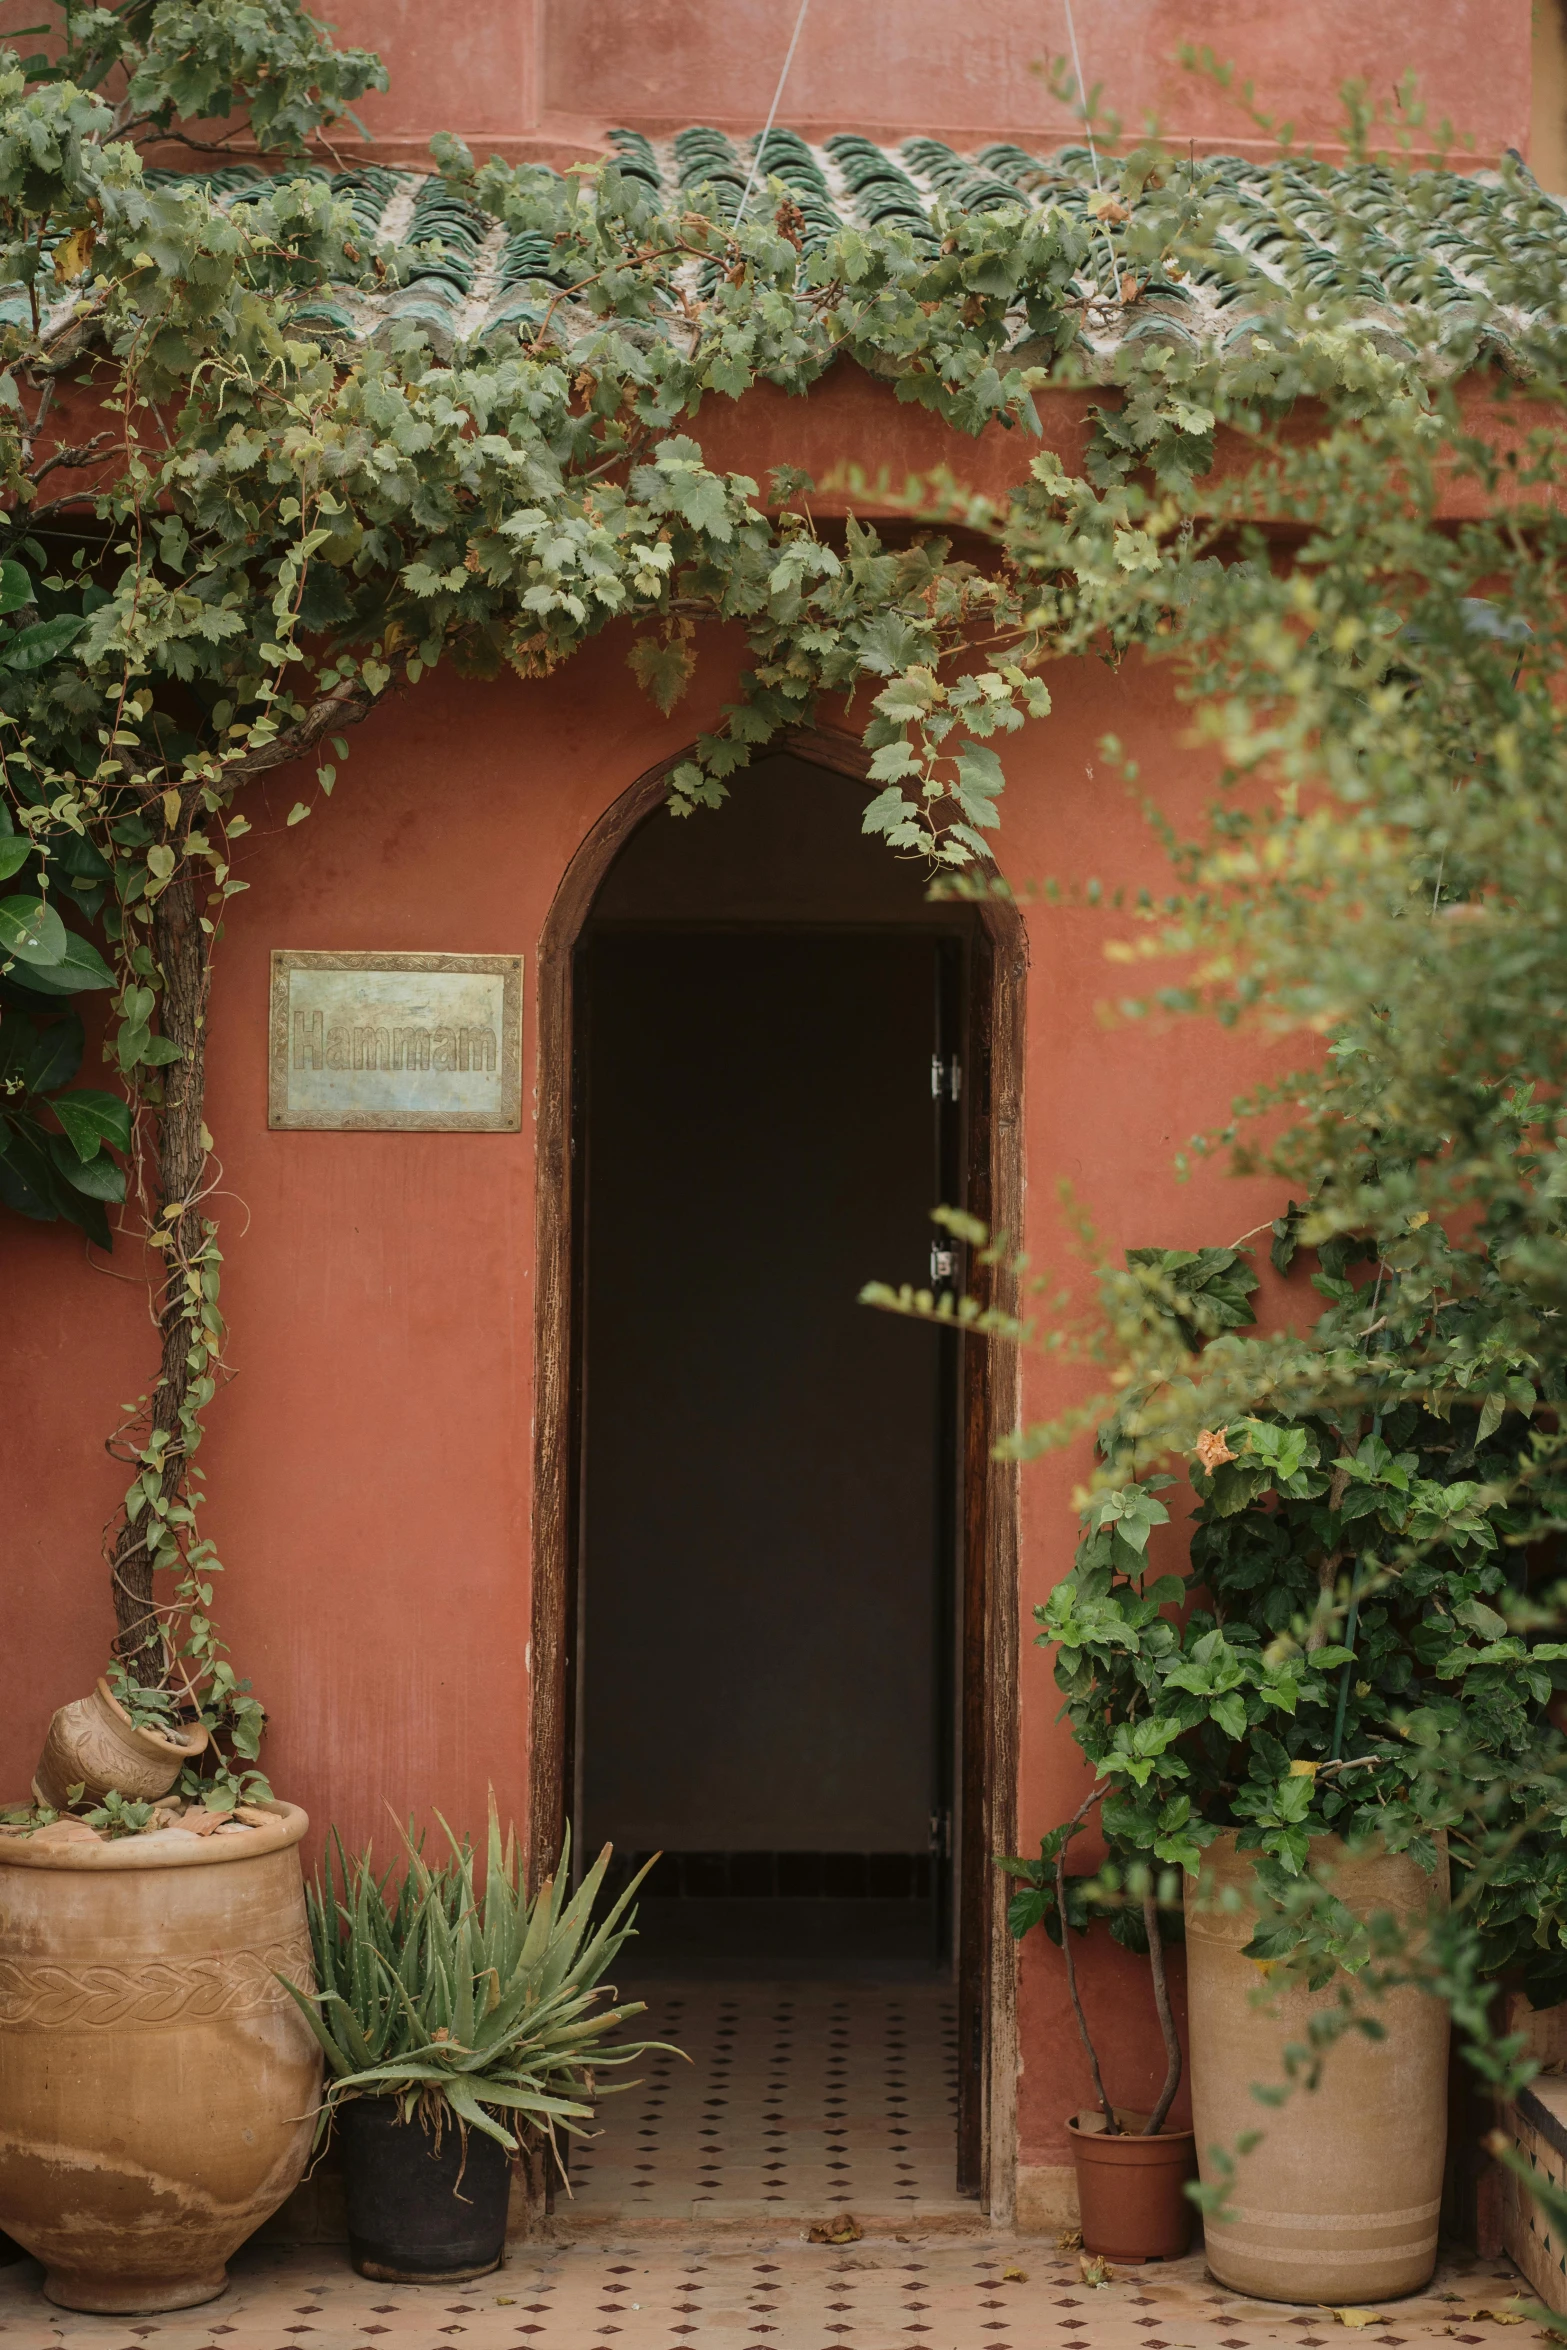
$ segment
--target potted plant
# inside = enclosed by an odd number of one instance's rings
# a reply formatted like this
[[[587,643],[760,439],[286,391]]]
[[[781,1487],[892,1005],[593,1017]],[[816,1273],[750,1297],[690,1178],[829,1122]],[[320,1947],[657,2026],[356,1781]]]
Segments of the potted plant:
[[[309,1824],[302,1809],[268,1800],[233,1808],[132,1801],[111,1790],[102,1801],[68,1815],[38,1806],[0,1833],[0,1976],[5,1986],[5,2029],[0,2034],[0,2228],[46,2264],[46,2296],[67,2309],[129,2314],[189,2307],[223,2292],[227,2257],[284,2201],[305,2168],[321,2057],[288,1992],[312,1978],[297,1846]]]
[[[0,2036],[0,2227],[46,2265],[45,2294],[63,2307],[106,2313],[148,2313],[196,2305],[224,2291],[227,2257],[287,2199],[307,2162],[322,2061],[289,1993],[313,1984],[298,1847],[310,1824],[301,1808],[277,1801],[255,1762],[265,1715],[229,1662],[208,1613],[217,1560],[195,1534],[194,1503],[151,1507],[145,1473],[135,1490],[155,1567],[176,1574],[172,1600],[144,1610],[94,1693],[55,1712],[33,1782],[33,1801],[0,1812],[0,1966],[7,1988],[6,2029]]]
[[[1066,1876],[1066,1851],[1105,1791],[1092,1789],[1075,1815],[1043,1838],[1038,1862],[1011,1858],[999,1864],[1023,1886],[1008,1905],[1008,1925],[1017,1940],[1040,1924],[1062,1950],[1073,2013],[1090,2068],[1098,2105],[1069,2118],[1083,2243],[1086,2252],[1125,2261],[1181,2258],[1189,2247],[1194,2207],[1184,2191],[1196,2168],[1193,2132],[1165,2126],[1182,2078],[1182,2050],[1169,1995],[1163,1942],[1180,1932],[1168,1901],[1175,1880],[1158,1888],[1146,1862],[1133,1855],[1124,1867],[1113,1859],[1095,1880]],[[1151,2114],[1112,2104],[1083,2007],[1071,1941],[1072,1933],[1085,1933],[1101,1911],[1096,1892],[1108,1903],[1108,1931],[1123,1945],[1146,1956],[1166,2060],[1165,2080]]]
[[[178,1706],[173,1692],[163,1687],[143,1689],[120,1669],[98,1679],[92,1695],[59,1708],[52,1719],[31,1789],[36,1802],[61,1811],[71,1807],[73,1787],[96,1804],[112,1791],[133,1800],[160,1799],[168,1794],[187,1765],[193,1764],[208,1744],[208,1731],[199,1719],[187,1717]]]
[[[1424,2285],[1434,2264],[1445,2144],[1447,2008],[1420,1990],[1420,1949],[1441,1944],[1450,1866],[1461,1881],[1482,1978],[1520,1969],[1538,2003],[1561,1997],[1567,1957],[1567,1865],[1560,1830],[1567,1794],[1546,1750],[1567,1648],[1511,1624],[1508,1489],[1534,1396],[1500,1359],[1475,1358],[1484,1391],[1428,1402],[1414,1358],[1434,1316],[1458,1357],[1465,1321],[1485,1323],[1487,1298],[1446,1299],[1428,1283],[1378,1290],[1386,1358],[1355,1351],[1368,1313],[1352,1271],[1371,1246],[1341,1237],[1320,1247],[1317,1287],[1330,1301],[1314,1339],[1347,1398],[1339,1408],[1289,1407],[1277,1383],[1269,1394],[1264,1343],[1230,1336],[1198,1353],[1256,1282],[1232,1252],[1136,1252],[1129,1269],[1150,1322],[1162,1317],[1179,1336],[1158,1408],[1133,1387],[1099,1439],[1108,1465],[1086,1509],[1076,1564],[1037,1614],[1077,1744],[1091,1764],[1109,1846],[1187,1872],[1188,2013],[1195,2124],[1205,2187],[1231,2181],[1233,2152],[1263,2120],[1253,2089],[1275,2097],[1292,2072],[1307,2079],[1340,2029],[1360,2027],[1355,2063],[1328,2061],[1314,2094],[1293,2098],[1245,2159],[1231,2212],[1209,2231],[1208,2262],[1223,2283],[1266,2297],[1328,2303],[1389,2297]],[[1197,1509],[1185,1571],[1154,1574],[1148,1549],[1171,1479],[1139,1470],[1194,1410],[1231,1409],[1187,1437]],[[1466,1880],[1482,1810],[1485,1836],[1513,1841],[1508,1867]],[[1223,1314],[1206,1312],[1207,1259],[1222,1260]],[[1299,1215],[1276,1225],[1275,1264],[1288,1267]],[[1382,1978],[1388,1996],[1356,2002],[1355,1982]],[[1378,1953],[1398,1948],[1400,1966],[1380,1970]]]
[[[339,1839],[308,1899],[319,1991],[289,1986],[325,2057],[328,2078],[315,2130],[318,2145],[335,2132],[343,2153],[350,2255],[361,2275],[401,2283],[464,2281],[496,2269],[503,2255],[512,2160],[529,2143],[557,2152],[557,2130],[583,2136],[603,2088],[601,2071],[634,2062],[649,2046],[610,2038],[644,2003],[617,2003],[602,1978],[633,1929],[635,1878],[597,1927],[591,1918],[611,1850],[606,1846],[574,1895],[566,1899],[568,1849],[556,1874],[528,1897],[513,1836],[503,1837],[492,1801],[482,1891],[471,1846],[448,1833],[450,1857],[433,1867],[405,1833],[401,1882],[375,1873],[369,1850],[349,1861]]]

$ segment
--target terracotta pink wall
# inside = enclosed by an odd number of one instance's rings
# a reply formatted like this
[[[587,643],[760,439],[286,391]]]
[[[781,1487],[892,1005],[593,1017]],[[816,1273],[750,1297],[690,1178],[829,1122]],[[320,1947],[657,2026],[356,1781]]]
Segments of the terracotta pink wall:
[[[633,692],[616,635],[543,685],[467,686],[440,674],[362,730],[331,805],[286,831],[296,781],[281,776],[260,799],[214,998],[210,1123],[218,1139],[234,1380],[211,1412],[212,1526],[230,1570],[218,1600],[223,1627],[276,1715],[267,1759],[280,1786],[356,1838],[379,1829],[386,1803],[477,1819],[490,1783],[513,1814],[525,1798],[530,1514],[535,948],[554,888],[586,830],[632,779],[711,722],[733,681],[738,648],[714,633],[689,701],[666,722]],[[461,130],[482,154],[587,156],[611,123],[761,125],[794,11],[710,0],[484,0],[438,12],[404,0],[339,0],[338,31],[384,51],[394,86],[365,107],[382,160],[422,162],[434,130]],[[125,1480],[100,1446],[152,1362],[144,1294],[128,1251],[100,1266],[69,1235],[6,1220],[0,1234],[12,1336],[0,1380],[9,1533],[8,1636],[0,1667],[0,1790],[22,1791],[49,1713],[98,1671],[111,1624],[97,1548]],[[1111,1253],[1137,1243],[1229,1240],[1275,1210],[1269,1192],[1206,1172],[1177,1188],[1170,1157],[1253,1072],[1243,1042],[1101,1026],[1097,1008],[1116,988],[1096,918],[1044,911],[1031,918],[1026,1238],[1037,1262],[1082,1285],[1057,1197],[1068,1181]],[[518,1136],[271,1134],[265,1124],[266,957],[271,946],[521,949],[527,960],[525,1126]],[[1201,147],[1248,144],[1239,114],[1172,64],[1182,37],[1203,38],[1309,139],[1331,150],[1340,81],[1357,74],[1383,96],[1413,63],[1431,110],[1473,134],[1481,159],[1528,142],[1529,0],[1433,0],[1399,9],[1328,0],[1304,13],[1259,0],[1082,0],[1084,68],[1132,123],[1151,113]],[[1074,131],[1034,64],[1066,44],[1058,1],[982,0],[955,20],[941,0],[814,0],[781,117],[810,131],[935,132],[968,147],[1000,135],[1046,147]],[[1058,670],[1055,715],[1009,747],[1003,856],[1017,877],[1160,879],[1163,867],[1134,806],[1095,749],[1113,729],[1178,822],[1202,793],[1164,677],[1133,665]],[[1032,453],[1020,435],[990,434],[977,450],[843,369],[803,403],[765,392],[701,420],[712,458],[757,474],[786,458],[818,473],[852,458],[874,482],[946,461],[976,485],[1000,491]],[[1070,1561],[1079,1456],[1031,1468],[1023,1485],[1020,1837],[1024,1851],[1074,1802],[1082,1773],[1059,1728],[1048,1660],[1031,1646],[1032,1610]],[[1087,2093],[1056,1954],[1036,1935],[1023,1956],[1021,2160],[1063,2162],[1061,2120]],[[1144,1971],[1104,1947],[1088,1973],[1115,2094],[1137,2103],[1158,2067]],[[1029,1368],[1029,1414],[1058,1409],[1073,1382]],[[1048,430],[1070,465],[1079,441],[1075,408],[1053,402]],[[9,0],[0,24],[29,18],[28,0]]]
[[[1260,106],[1293,117],[1299,138],[1326,142],[1339,131],[1338,86],[1363,76],[1383,95],[1405,70],[1416,69],[1428,93],[1487,144],[1518,143],[1527,129],[1529,14],[1522,0],[1454,0],[1395,10],[1354,0],[1323,0],[1302,12],[1256,0],[1080,0],[1074,14],[1083,73],[1134,132],[1153,116],[1175,139],[1251,146],[1258,135],[1236,106],[1176,62],[1183,43],[1204,43],[1255,85]],[[862,0],[813,0],[793,64],[781,117],[805,129],[850,127],[885,136],[928,130],[966,147],[999,135],[1056,143],[1077,135],[1073,111],[1052,96],[1043,63],[1070,54],[1064,0],[982,0],[956,20],[944,0],[903,0],[895,9],[867,7]],[[703,120],[752,128],[765,119],[795,19],[793,6],[725,7],[712,0],[656,0],[632,10],[610,0],[556,0],[547,17],[544,75],[545,104],[580,108],[584,91],[622,120],[641,126],[686,122],[694,90],[703,93]]]
[[[211,1527],[228,1567],[216,1610],[239,1660],[275,1713],[266,1759],[279,1787],[353,1838],[386,1833],[386,1805],[477,1821],[492,1783],[506,1812],[523,1815],[527,1758],[537,944],[556,887],[585,834],[622,791],[717,718],[744,656],[735,633],[709,630],[689,699],[666,721],[634,690],[617,630],[543,683],[474,685],[441,671],[360,729],[332,800],[294,829],[285,813],[310,782],[284,773],[257,795],[215,986],[209,1122],[217,1139],[233,1380],[210,1411]],[[8,1505],[8,1635],[0,1661],[0,1796],[23,1793],[50,1711],[91,1684],[112,1630],[98,1543],[125,1481],[101,1444],[153,1364],[144,1290],[128,1245],[102,1265],[70,1233],[0,1220],[11,1344],[0,1363],[0,1426]],[[1171,1160],[1258,1072],[1260,1045],[1205,1029],[1104,1023],[1122,979],[1103,954],[1108,916],[1032,908],[1026,1103],[1027,1244],[1039,1273],[1081,1292],[1089,1282],[1061,1208],[1063,1184],[1093,1219],[1102,1248],[1232,1241],[1278,1211],[1271,1188],[1206,1169],[1179,1186]],[[517,1136],[288,1133],[266,1127],[267,957],[272,946],[519,951],[525,956],[525,1125]],[[1053,668],[1054,714],[1009,742],[1001,855],[1014,878],[1166,883],[1166,868],[1133,798],[1097,747],[1113,731],[1179,830],[1197,814],[1206,785],[1166,672],[1136,663]],[[826,472],[846,459],[890,485],[944,460],[964,482],[1000,494],[1038,446],[1019,432],[963,441],[847,366],[802,401],[765,391],[712,406],[697,423],[711,460],[761,477],[780,461]],[[1083,1449],[1027,1468],[1022,1484],[1020,1845],[1025,1852],[1074,1805],[1083,1782],[1031,1615],[1071,1560]],[[1027,2165],[1065,2162],[1060,2123],[1088,2094],[1056,1953],[1035,1935],[1022,1954],[1020,2155]],[[1087,1972],[1116,2096],[1145,2103],[1159,2064],[1145,1972],[1104,1944]],[[1090,1374],[1029,1363],[1024,1408],[1044,1418],[1090,1386]],[[1047,437],[1070,465],[1081,450],[1081,401],[1061,394],[1047,407]],[[886,510],[875,489],[854,493],[860,512]]]
[[[210,1412],[211,1527],[228,1568],[217,1608],[227,1637],[275,1714],[266,1759],[279,1787],[352,1837],[386,1833],[385,1805],[477,1820],[491,1782],[508,1813],[524,1808],[527,1747],[536,945],[554,889],[587,829],[634,778],[713,720],[736,675],[738,647],[714,631],[687,704],[666,722],[633,689],[618,632],[593,646],[546,685],[470,685],[442,672],[361,729],[333,799],[299,828],[283,824],[299,784],[284,774],[259,795],[215,988],[209,1121],[218,1143],[233,1381]],[[151,1361],[145,1307],[128,1248],[103,1270],[66,1233],[7,1222],[0,1234],[13,1336],[3,1373],[12,1596],[0,1709],[0,1789],[22,1791],[49,1713],[98,1671],[109,1626],[97,1540],[124,1480],[98,1446]],[[1101,1024],[1099,1005],[1117,986],[1098,917],[1041,910],[1032,919],[1027,1109],[1028,1241],[1036,1263],[1083,1285],[1057,1199],[1063,1182],[1092,1213],[1105,1247],[1230,1239],[1274,1210],[1268,1191],[1208,1174],[1178,1188],[1170,1157],[1251,1072],[1248,1046]],[[524,1130],[516,1136],[305,1134],[266,1127],[267,953],[278,947],[522,950],[526,963]],[[1054,673],[1055,714],[1010,746],[1003,851],[1017,877],[1160,879],[1161,863],[1133,801],[1095,747],[1113,729],[1177,820],[1194,813],[1202,786],[1164,675],[1083,663]],[[1031,1646],[1032,1611],[1071,1559],[1078,1457],[1030,1468],[1023,1483],[1021,1835],[1025,1851],[1074,1801],[1081,1770],[1059,1728],[1048,1660]],[[1036,1936],[1024,1955],[1022,2159],[1062,2161],[1059,2122],[1085,2094],[1054,1953]],[[1092,1970],[1120,2095],[1135,2100],[1156,2063],[1145,1979],[1107,1951]],[[1030,1414],[1055,1410],[1074,1381],[1029,1367]],[[779,433],[767,460],[802,448]]]
[[[338,36],[378,47],[392,68],[392,91],[362,109],[386,160],[422,160],[434,130],[458,130],[484,153],[540,154],[558,162],[596,151],[606,128],[619,122],[654,131],[697,121],[753,132],[766,118],[795,19],[792,0],[478,0],[459,10],[419,7],[414,0],[336,0]],[[1340,137],[1340,84],[1359,77],[1384,101],[1407,71],[1416,71],[1433,122],[1447,115],[1487,161],[1511,145],[1527,152],[1530,121],[1530,0],[1414,0],[1406,7],[1322,0],[1307,10],[1280,8],[1271,0],[1080,0],[1075,13],[1084,74],[1134,132],[1152,116],[1174,140],[1248,152],[1270,144],[1233,101],[1178,66],[1182,43],[1204,43],[1254,86],[1262,110],[1293,122],[1297,138],[1332,153]],[[779,117],[816,137],[847,128],[890,139],[923,130],[968,148],[998,137],[1049,146],[1076,136],[1073,114],[1052,96],[1043,63],[1068,51],[1063,0],[976,0],[957,25],[948,0],[905,0],[881,9],[861,0],[812,0]]]

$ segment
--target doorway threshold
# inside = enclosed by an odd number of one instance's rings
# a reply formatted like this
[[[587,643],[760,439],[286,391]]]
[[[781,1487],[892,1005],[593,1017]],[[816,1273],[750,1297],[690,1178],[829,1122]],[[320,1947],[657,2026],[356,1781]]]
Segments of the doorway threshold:
[[[579,2211],[561,2197],[542,2231],[545,2240],[596,2243],[611,2235],[616,2242],[647,2236],[704,2241],[732,2236],[748,2241],[781,2237],[847,2245],[862,2240],[923,2241],[928,2237],[989,2237],[990,2221],[976,2199],[923,2202],[904,2214],[865,2209],[850,2214],[857,2234],[831,2234],[837,2207],[766,2200],[696,2200],[682,2211],[653,2214],[641,2205],[609,2209],[601,2205]]]
[[[553,2227],[572,2238],[625,2227],[829,2231],[850,2218],[863,2234],[983,2232],[989,2225],[979,2203],[955,2191],[957,2087],[956,1994],[950,1983],[784,1981],[622,1985],[627,1995],[645,1991],[649,2009],[631,2027],[666,2045],[635,2066],[635,2084],[604,2099],[598,2136],[571,2149],[571,2196],[556,2192]]]

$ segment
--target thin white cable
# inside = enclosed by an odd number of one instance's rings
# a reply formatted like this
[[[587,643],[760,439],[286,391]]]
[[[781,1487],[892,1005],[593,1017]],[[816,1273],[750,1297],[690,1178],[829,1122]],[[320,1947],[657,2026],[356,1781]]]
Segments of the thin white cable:
[[[1075,30],[1071,0],[1063,0],[1069,39],[1084,125],[1097,191],[1102,194],[1103,186],[1097,149],[1088,112],[1087,95]],[[1114,300],[1119,290],[1116,255],[1107,224],[1101,222],[1104,241],[1110,260],[1110,298]]]
[[[1090,122],[1087,115],[1087,94],[1075,30],[1071,0],[1063,0],[1067,27],[1080,104],[1084,109],[1084,124],[1097,190],[1103,190],[1097,151]]]
[[[737,228],[743,218],[757,178],[767,141],[773,127],[811,0],[801,0],[793,33],[784,61],[763,132],[755,147],[750,170],[735,218]]]

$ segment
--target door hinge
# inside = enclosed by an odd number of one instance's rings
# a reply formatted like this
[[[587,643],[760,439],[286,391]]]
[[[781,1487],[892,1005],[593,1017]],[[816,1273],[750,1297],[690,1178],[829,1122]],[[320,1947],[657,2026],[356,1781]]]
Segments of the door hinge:
[[[939,1054],[933,1054],[931,1061],[931,1089],[933,1100],[949,1099],[955,1103],[960,1100],[962,1077],[961,1061],[955,1054],[944,1060]]]

